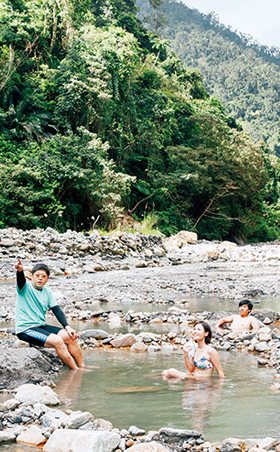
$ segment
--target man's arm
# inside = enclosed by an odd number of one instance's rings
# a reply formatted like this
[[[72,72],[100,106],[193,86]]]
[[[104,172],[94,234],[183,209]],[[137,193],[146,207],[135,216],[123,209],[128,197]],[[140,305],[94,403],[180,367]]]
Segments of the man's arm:
[[[76,339],[78,336],[77,332],[69,325],[66,317],[63,311],[59,305],[56,305],[50,308],[53,313],[59,322],[63,327],[71,338],[72,339]]]
[[[59,322],[63,327],[64,329],[68,324],[68,322],[66,317],[63,311],[59,305],[56,305],[50,308],[53,313]]]
[[[232,323],[234,316],[233,318],[233,314],[232,316],[226,317],[219,320],[217,324],[217,327],[221,327],[223,324],[228,323]]]
[[[17,270],[16,274],[16,278],[17,284],[19,290],[22,290],[26,283],[26,279],[23,270],[23,265],[20,259],[18,257],[18,260],[16,264],[15,265],[16,270]]]
[[[260,326],[260,322],[253,316],[251,317],[250,315],[251,321],[251,327],[253,331],[255,331],[259,330]]]

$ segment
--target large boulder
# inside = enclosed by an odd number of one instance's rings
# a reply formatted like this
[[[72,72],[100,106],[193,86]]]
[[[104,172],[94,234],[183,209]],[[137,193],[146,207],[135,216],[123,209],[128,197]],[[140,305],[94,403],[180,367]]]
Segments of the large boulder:
[[[58,405],[60,402],[56,394],[50,387],[30,384],[25,384],[17,388],[15,397],[22,403],[30,403],[28,404],[40,403],[48,405]]]
[[[166,248],[168,251],[172,251],[178,249],[180,249],[189,244],[196,244],[198,240],[198,238],[197,233],[183,230],[179,232],[179,233],[164,240],[164,244]]]
[[[56,372],[62,366],[52,354],[48,354],[35,348],[31,347],[32,348],[18,348],[0,349],[0,389],[10,389],[24,383],[37,383],[41,382],[52,373]]]
[[[79,452],[83,451],[92,452],[110,452],[116,449],[121,439],[119,434],[107,430],[103,431],[87,431],[81,430],[57,429],[50,437],[43,449],[46,452],[65,452],[69,451],[74,452]]]
[[[135,335],[130,333],[126,334],[125,334],[115,339],[111,340],[111,345],[116,348],[132,346],[133,344],[137,342],[137,339]]]

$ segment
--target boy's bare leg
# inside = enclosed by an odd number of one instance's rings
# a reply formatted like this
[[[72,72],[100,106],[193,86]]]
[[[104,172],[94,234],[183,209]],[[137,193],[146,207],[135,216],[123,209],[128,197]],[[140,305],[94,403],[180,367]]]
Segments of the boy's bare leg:
[[[84,361],[82,352],[77,340],[78,339],[72,339],[65,330],[61,330],[58,334],[63,340],[67,347],[70,354],[79,368],[83,368],[84,366]]]
[[[58,356],[62,361],[65,364],[71,369],[73,370],[77,370],[78,366],[76,365],[75,361],[69,352],[67,345],[64,342],[63,338],[61,337],[57,334],[50,334],[47,339],[46,344],[45,342],[45,347],[48,347],[55,348],[56,352]]]

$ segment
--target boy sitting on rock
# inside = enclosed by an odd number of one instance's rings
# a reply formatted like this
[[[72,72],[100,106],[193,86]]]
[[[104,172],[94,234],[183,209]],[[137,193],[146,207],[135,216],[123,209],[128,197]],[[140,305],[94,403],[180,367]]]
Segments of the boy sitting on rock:
[[[36,264],[31,271],[30,281],[26,281],[21,260],[19,258],[15,266],[17,271],[16,275],[17,283],[16,320],[16,334],[19,339],[34,345],[54,348],[58,356],[70,369],[77,370],[84,367],[84,363],[82,353],[77,340],[78,335],[74,329],[69,326],[65,314],[56,302],[50,289],[44,287],[48,281],[50,272],[48,266],[42,263]],[[45,324],[46,314],[48,310],[52,311],[63,328]]]
[[[236,314],[220,319],[217,325],[219,327],[223,327],[221,326],[229,322],[231,331],[235,333],[241,333],[253,331],[257,331],[260,327],[260,324],[256,318],[250,315],[253,308],[252,302],[248,300],[241,300],[239,303],[239,314]]]

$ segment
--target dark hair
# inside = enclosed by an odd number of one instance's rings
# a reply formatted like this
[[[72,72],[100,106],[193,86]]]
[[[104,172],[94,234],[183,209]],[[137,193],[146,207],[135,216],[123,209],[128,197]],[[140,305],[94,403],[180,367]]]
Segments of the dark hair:
[[[32,275],[37,271],[40,270],[45,271],[48,277],[49,277],[50,273],[50,269],[49,268],[46,264],[42,263],[38,263],[34,265],[31,271]]]
[[[242,305],[247,305],[249,310],[252,311],[253,307],[253,303],[249,300],[246,299],[242,300],[239,302],[239,307],[244,306]]]
[[[209,334],[205,337],[205,343],[208,344],[211,342],[212,336],[212,331],[210,326],[207,322],[201,321],[197,321],[195,325],[201,324],[202,325],[205,332]]]

